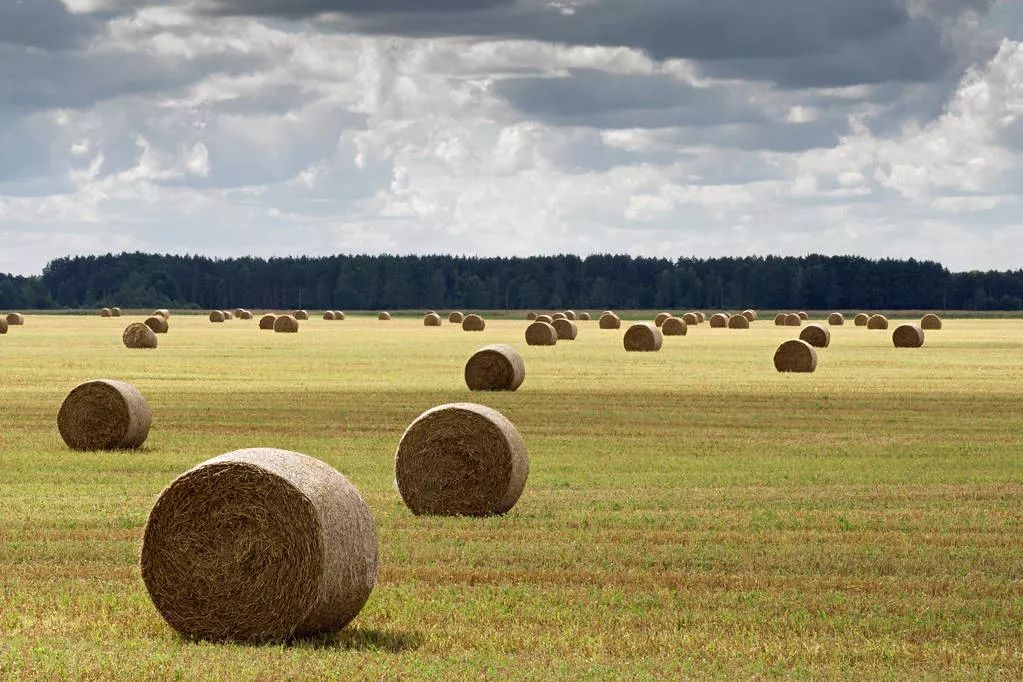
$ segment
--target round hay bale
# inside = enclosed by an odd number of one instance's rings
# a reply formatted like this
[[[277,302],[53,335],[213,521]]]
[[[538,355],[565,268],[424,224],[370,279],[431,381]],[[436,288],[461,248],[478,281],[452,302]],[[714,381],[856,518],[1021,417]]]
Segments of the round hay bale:
[[[920,327],[924,330],[938,330],[942,329],[942,320],[937,314],[925,314],[921,320]]]
[[[335,316],[335,320],[341,321],[345,320],[345,313],[341,311],[334,311]]]
[[[309,320],[309,313],[305,310],[295,310],[290,314],[297,320],[302,321]]]
[[[110,308],[104,308],[106,307],[102,308],[100,312],[100,316],[104,318],[108,318],[112,316],[112,313]]]
[[[392,319],[390,313],[385,311],[381,311],[378,315],[378,321],[388,321]]]
[[[431,309],[424,312],[424,316],[433,314],[437,314],[436,311]]]
[[[322,319],[328,321],[333,321],[335,320],[335,316],[333,311],[325,311],[323,314]]]
[[[696,314],[698,318],[698,323],[703,323],[707,321],[704,313],[697,311]]]
[[[120,317],[122,313],[121,309],[118,307],[113,307],[109,310],[111,310],[111,317]]]
[[[543,314],[538,315],[535,321],[539,321],[544,322],[548,324],[553,324],[554,318],[549,315]]]
[[[774,356],[774,363],[778,372],[814,372],[817,365],[817,356],[815,348],[804,341],[796,339],[786,341],[780,345]]]
[[[245,311],[241,308],[236,308],[231,311],[234,317],[241,319]]]
[[[829,325],[834,326],[843,326],[845,321],[844,317],[841,313],[837,312],[832,312],[828,317],[828,321]]]
[[[486,325],[484,320],[480,315],[473,314],[465,316],[462,322],[462,327],[463,331],[474,332],[479,332],[484,331]]]
[[[145,320],[144,324],[156,334],[166,334],[169,330],[169,324],[167,319],[161,316],[151,316]]]
[[[698,316],[694,313],[688,312],[683,315],[681,319],[687,326],[692,325],[698,325],[699,321]]]
[[[750,321],[746,315],[740,313],[731,316],[728,320],[728,329],[750,329]]]
[[[710,320],[710,324],[711,328],[724,328],[728,327],[729,317],[722,313],[718,313],[711,316]]]
[[[526,329],[525,336],[526,343],[531,346],[551,346],[556,345],[558,338],[558,333],[554,326],[545,322],[535,321],[530,324]]]
[[[558,339],[561,340],[573,341],[576,339],[578,332],[578,328],[576,322],[566,319],[557,319],[559,320],[554,320],[553,325],[558,335]]]
[[[471,391],[515,391],[520,387],[525,377],[525,366],[521,355],[511,346],[504,344],[493,344],[484,347],[474,353],[465,364],[464,375],[466,384]]]
[[[924,331],[921,326],[912,324],[902,324],[895,329],[892,337],[895,348],[918,348],[924,346]]]
[[[253,315],[250,311],[242,309],[241,313],[238,317],[243,320],[253,320]]]
[[[867,326],[869,320],[869,316],[865,313],[858,313],[854,318],[854,326]]]
[[[437,313],[431,313],[424,316],[424,326],[429,327],[438,327],[442,326],[442,319]]]
[[[135,349],[154,349],[158,347],[158,340],[154,331],[145,324],[136,322],[129,325],[124,331],[122,335],[123,344],[128,348]]]
[[[268,448],[254,448],[227,453],[201,463],[180,476],[161,493],[145,524],[140,563],[142,576],[153,605],[170,626],[187,637],[214,641],[277,642],[343,628],[361,611],[377,580],[378,552],[374,520],[366,502],[347,478],[322,461],[294,452]]]
[[[611,312],[606,312],[601,315],[598,321],[598,325],[600,329],[611,329],[618,330],[621,326],[621,320],[617,315]]]
[[[887,318],[884,315],[878,314],[870,316],[866,327],[870,330],[886,330],[889,325]]]
[[[274,333],[297,333],[299,330],[299,323],[297,319],[291,315],[280,315],[274,320],[273,327]]]
[[[748,309],[739,314],[743,315],[747,320],[747,321],[752,323],[758,319],[758,314],[753,309]]]
[[[24,316],[19,313],[10,313],[6,316],[6,320],[9,326],[20,326],[24,325]]]
[[[450,313],[448,317],[449,323],[456,324],[461,324],[465,316],[460,312],[455,311]]]
[[[5,318],[0,317],[0,334],[8,334],[9,326]]]
[[[220,311],[223,313],[225,320],[229,320],[234,319],[234,314],[230,311]]]
[[[662,323],[661,331],[664,336],[683,336],[687,335],[688,326],[685,320],[676,317],[672,317]]]
[[[661,349],[663,342],[663,335],[661,330],[652,323],[637,323],[629,327],[624,336],[623,341],[625,350],[631,352],[655,352]]]
[[[578,319],[581,321],[590,321],[591,319],[591,315],[587,312],[581,312],[583,313],[579,313]]]
[[[818,324],[811,324],[800,331],[799,339],[817,348],[825,348],[829,346],[831,338],[831,334],[828,328]]]
[[[259,325],[259,330],[274,330],[274,324],[276,319],[276,315],[272,314],[265,314],[260,318]]]
[[[396,477],[401,498],[414,514],[481,516],[506,513],[515,505],[523,490],[528,476],[529,462],[525,445],[515,426],[496,410],[466,402],[437,406],[423,413],[410,425],[402,437],[396,452]]]
[[[809,319],[807,313],[802,311],[801,311],[797,313],[801,320],[805,321]]]
[[[526,317],[527,321],[535,321],[537,317],[537,313],[533,312],[529,312]]]
[[[57,416],[57,426],[63,441],[72,449],[82,451],[132,449],[140,447],[146,441],[152,422],[152,416],[149,406],[139,391],[132,384],[115,380],[93,380],[78,385],[64,399]]]
[[[170,314],[169,310],[165,309],[158,309],[153,312],[153,316],[161,316],[165,318],[169,320]]]
[[[658,327],[661,327],[666,320],[673,317],[672,313],[662,312],[657,314],[654,320],[654,324]]]
[[[611,314],[615,314],[614,312],[609,310],[606,310],[602,312],[601,315]],[[599,319],[599,316],[598,317]]]
[[[222,323],[226,320],[226,316],[224,312],[219,310],[215,310],[210,312],[209,319],[211,323]]]
[[[798,314],[794,313],[790,313],[785,316],[785,326],[791,326],[798,327],[802,326],[802,318]]]
[[[551,315],[552,321],[555,321],[559,319],[567,319],[565,313],[561,312],[556,312]]]
[[[774,324],[777,326],[785,326],[787,323],[787,315],[784,313],[778,313],[774,319]]]
[[[577,321],[577,315],[575,311],[571,310],[567,310],[563,313],[566,319],[570,321]]]

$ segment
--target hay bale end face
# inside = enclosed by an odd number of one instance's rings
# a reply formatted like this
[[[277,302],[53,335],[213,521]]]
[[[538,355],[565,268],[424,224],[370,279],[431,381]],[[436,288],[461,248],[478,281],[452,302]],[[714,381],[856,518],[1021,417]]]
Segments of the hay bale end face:
[[[158,347],[158,340],[154,331],[144,323],[131,323],[124,331],[122,335],[122,341],[125,347],[133,349],[154,349]]]
[[[876,314],[870,317],[867,324],[867,328],[870,330],[886,330],[890,324],[884,315]]]
[[[461,312],[455,311],[450,313],[448,317],[449,323],[456,324],[460,324],[464,321],[464,316]]]
[[[537,318],[537,313],[533,312],[529,312],[526,317],[527,321],[535,321]]]
[[[340,629],[353,620],[365,604],[377,580],[378,552],[375,525],[368,505],[347,478],[322,461],[297,453],[265,447],[231,452],[209,460],[182,474],[161,493],[146,522],[141,551],[141,574],[154,606],[171,627],[186,637],[211,641],[276,642]]]
[[[800,327],[802,324],[802,319],[798,314],[794,313],[790,313],[785,316],[785,325],[788,326]]]
[[[722,313],[718,313],[711,316],[710,321],[710,326],[713,328],[728,328],[729,317]]]
[[[274,320],[273,329],[275,333],[297,333],[299,330],[299,323],[297,319],[290,315],[280,315]]]
[[[100,316],[104,318],[107,318],[112,317],[111,309],[109,308],[102,308],[100,312]]]
[[[496,410],[466,402],[437,406],[420,415],[408,428],[402,437],[396,453],[396,479],[402,499],[414,514],[482,516],[506,513],[514,506],[523,491],[528,476],[529,462],[525,445],[515,426]]]
[[[424,326],[429,327],[438,327],[442,326],[442,319],[437,313],[431,313],[424,316]]]
[[[621,320],[617,315],[611,312],[605,312],[600,317],[598,321],[598,327],[601,329],[611,329],[618,330],[621,326]]]
[[[555,346],[558,340],[558,335],[557,331],[552,325],[545,322],[535,321],[526,328],[525,337],[526,343],[531,346]]]
[[[924,330],[938,330],[942,329],[942,320],[937,314],[925,314],[921,320],[920,327]]]
[[[674,316],[670,313],[662,312],[657,314],[654,320],[654,324],[658,327],[661,327],[665,321]]]
[[[19,313],[9,313],[6,317],[6,321],[9,326],[20,326],[24,325],[24,316]]]
[[[322,319],[326,321],[333,321],[335,320],[335,316],[333,311],[325,311],[323,314]]]
[[[221,311],[224,316],[225,320],[230,320],[234,319],[234,316],[233,312],[229,311]]]
[[[577,313],[572,310],[567,310],[563,313],[566,319],[570,321],[577,321]]]
[[[378,312],[378,321],[388,321],[392,319],[390,313],[385,311]]]
[[[663,335],[661,329],[657,328],[655,324],[651,323],[638,323],[629,327],[623,338],[624,347],[626,351],[633,352],[655,352],[660,350],[663,344]]]
[[[663,336],[683,336],[687,335],[688,325],[684,319],[673,317],[671,317],[661,325],[661,331]]]
[[[698,325],[699,321],[698,316],[694,313],[688,312],[683,315],[681,319],[687,326],[692,325]]]
[[[825,348],[830,345],[831,335],[830,330],[826,327],[816,324],[811,324],[800,331],[799,339],[817,348]]]
[[[581,321],[590,321],[591,317],[590,313],[586,312],[580,312],[579,315],[578,319]]]
[[[473,314],[465,316],[462,322],[462,327],[463,331],[474,332],[480,332],[484,331],[486,325],[484,320],[480,315]]]
[[[169,330],[169,324],[167,319],[161,316],[151,316],[145,320],[144,324],[157,334],[166,334]]]
[[[226,320],[226,316],[224,312],[219,310],[215,310],[210,312],[209,319],[211,323],[222,323]]]
[[[808,320],[809,318],[807,313],[803,311],[801,311],[797,313],[801,320],[804,321]]]
[[[243,309],[241,312],[240,319],[245,320],[251,320],[253,319],[253,315],[250,311],[246,310]]]
[[[270,314],[265,314],[260,318],[259,325],[259,330],[274,330],[274,324],[276,319],[276,315]]]
[[[696,314],[698,318],[698,322],[702,324],[702,323],[706,321],[706,317],[704,313],[697,310]]]
[[[573,341],[576,339],[578,332],[578,328],[576,322],[566,319],[558,319],[553,322],[553,326],[557,333],[559,340]]]
[[[750,329],[750,320],[746,315],[739,313],[741,314],[732,315],[728,320],[728,327],[731,329]]]
[[[893,331],[893,343],[896,348],[918,348],[923,346],[925,337],[924,331],[921,326],[910,324],[901,324]]]
[[[834,312],[829,315],[828,320],[829,325],[836,326],[843,326],[845,322],[845,318],[840,312]]]
[[[516,391],[525,379],[525,366],[521,355],[511,346],[504,344],[492,344],[482,348],[472,355],[467,362],[464,369],[464,378],[469,389],[473,391]]]
[[[774,324],[777,326],[785,326],[787,323],[787,315],[784,313],[778,313],[774,319]]]
[[[778,372],[814,372],[817,365],[817,355],[814,347],[802,340],[789,340],[781,344],[774,355],[774,364]]]
[[[341,311],[334,311],[335,316],[335,320],[341,321],[345,320],[345,313]]]
[[[304,321],[309,319],[309,313],[305,310],[294,310],[292,316],[297,320]]]
[[[854,316],[854,326],[867,326],[869,319],[869,315],[864,313],[860,313]]]
[[[113,307],[109,310],[111,310],[111,317],[120,317],[122,313],[121,309],[118,307]]]
[[[0,317],[0,334],[7,334],[9,330],[9,326],[5,318]]]
[[[153,312],[153,316],[161,316],[165,318],[165,319],[169,319],[170,313],[168,309],[158,309]]]
[[[67,395],[60,408],[57,417],[58,429],[63,440],[72,449],[82,451],[133,449],[140,447],[145,441],[151,428],[152,416],[149,406],[140,392],[131,384],[115,380],[94,380],[80,384]]]
[[[752,323],[758,319],[758,315],[755,310],[748,309],[739,314],[743,315],[747,320]]]

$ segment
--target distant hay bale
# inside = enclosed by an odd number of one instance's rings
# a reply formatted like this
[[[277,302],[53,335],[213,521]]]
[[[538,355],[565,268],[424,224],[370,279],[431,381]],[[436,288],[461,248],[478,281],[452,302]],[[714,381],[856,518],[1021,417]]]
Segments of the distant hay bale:
[[[774,324],[777,326],[785,326],[787,323],[787,313],[778,313],[774,319]]]
[[[837,312],[832,312],[828,317],[828,321],[829,325],[834,326],[843,326],[845,322],[845,318],[841,313]]]
[[[414,514],[483,516],[506,513],[514,506],[523,491],[528,476],[529,462],[525,445],[515,426],[496,410],[466,402],[437,406],[423,413],[410,425],[402,437],[396,453],[396,478],[401,498]]]
[[[809,319],[808,315],[805,311],[801,311],[797,313],[801,320],[805,321]]]
[[[339,311],[335,310],[334,312],[335,316],[335,320],[340,321],[342,321],[346,319],[345,317],[345,313],[343,311]]]
[[[166,334],[169,330],[169,323],[167,319],[161,316],[151,316],[144,321],[144,324],[157,334]]]
[[[663,344],[663,335],[661,330],[653,323],[637,323],[629,327],[624,336],[623,341],[625,350],[631,352],[652,352],[659,351]]]
[[[703,312],[697,311],[696,314],[698,318],[698,323],[702,324],[703,323],[707,321],[705,314]]]
[[[654,324],[658,327],[661,327],[666,320],[671,318],[674,316],[670,313],[666,312],[662,312],[657,314],[654,320]]]
[[[556,345],[558,338],[558,334],[556,329],[552,325],[545,322],[535,321],[528,325],[525,332],[525,339],[527,344],[531,346],[551,346]]]
[[[388,321],[392,319],[390,313],[385,311],[381,311],[378,315],[378,321]]]
[[[335,316],[333,311],[328,310],[323,313],[322,319],[326,321],[333,321],[335,320]]]
[[[168,309],[158,309],[153,312],[153,316],[161,316],[165,318],[165,319],[169,319],[170,313]]]
[[[825,348],[829,346],[831,338],[831,334],[828,328],[818,324],[810,324],[801,331],[799,337],[802,340],[817,348]]]
[[[854,326],[867,326],[869,321],[869,316],[864,313],[858,313],[854,318]]]
[[[112,313],[110,308],[105,307],[101,309],[100,314],[101,317],[106,318],[112,317]]]
[[[814,372],[817,365],[817,353],[813,346],[802,340],[787,340],[780,345],[774,356],[774,364],[778,372]]]
[[[431,327],[438,327],[442,326],[442,319],[437,313],[431,313],[424,316],[424,326]]]
[[[687,326],[699,324],[699,319],[696,313],[688,312],[683,315],[681,319]]]
[[[661,331],[664,336],[683,336],[687,335],[688,325],[684,319],[675,317],[671,317],[662,324]]]
[[[437,314],[435,310],[428,310],[424,312],[424,318],[426,315]]]
[[[225,320],[229,320],[234,319],[234,314],[230,311],[220,311],[223,313]]]
[[[591,317],[590,313],[586,312],[580,312],[578,318],[581,321],[590,321]]]
[[[297,333],[299,330],[299,322],[293,315],[280,315],[274,320],[273,329],[275,333]]]
[[[140,560],[141,574],[153,605],[169,625],[184,636],[195,639],[251,643],[278,642],[343,628],[360,612],[376,583],[378,567],[378,548],[374,521],[368,505],[348,479],[325,463],[302,454],[270,448],[254,448],[227,453],[201,463],[178,477],[160,495],[145,523]]]
[[[601,329],[619,329],[621,326],[621,320],[614,312],[605,312],[600,317],[598,321],[598,327]]]
[[[924,331],[919,325],[909,324],[902,324],[895,329],[892,337],[895,348],[918,348],[923,346],[925,336]]]
[[[870,316],[866,327],[870,330],[886,330],[890,324],[884,315],[878,314]]]
[[[578,332],[578,327],[575,321],[567,319],[554,320],[553,325],[558,335],[559,340],[573,341],[576,339]]]
[[[260,318],[259,325],[259,330],[273,330],[275,321],[277,316],[273,314],[265,314]]]
[[[301,321],[305,321],[309,319],[309,313],[305,310],[296,310],[292,312],[292,316],[297,320]]]
[[[484,347],[474,353],[465,364],[464,375],[466,384],[471,391],[516,391],[525,379],[525,364],[520,354],[511,346],[504,344],[493,344]]]
[[[743,310],[740,314],[746,318],[748,322],[752,323],[758,319],[758,315],[755,311],[751,309]]]
[[[224,312],[219,310],[215,310],[210,312],[209,319],[211,323],[222,323],[226,320],[226,316]]]
[[[462,324],[463,331],[474,332],[481,332],[485,330],[486,323],[482,317],[476,314],[469,314],[463,319]]]
[[[253,315],[249,310],[242,309],[239,318],[243,320],[253,320]]]
[[[10,313],[6,316],[6,320],[9,326],[20,326],[24,325],[24,316],[20,313]]]
[[[606,310],[602,312],[601,315],[610,314],[614,314],[614,312],[609,310]],[[599,320],[599,315],[598,318]]]
[[[711,316],[710,321],[710,326],[713,328],[728,328],[729,317],[722,313],[718,313]]]
[[[236,308],[231,311],[236,318],[242,319],[245,310],[241,308]]]
[[[541,314],[537,316],[536,321],[540,321],[544,322],[548,324],[553,324],[554,319],[551,315]]]
[[[526,317],[527,321],[535,321],[537,317],[537,313],[533,312],[529,312]]]
[[[750,329],[750,321],[746,315],[741,313],[730,316],[728,320],[728,327],[731,329]]]
[[[78,385],[64,399],[57,416],[57,426],[63,441],[72,449],[82,451],[133,449],[140,447],[145,441],[151,428],[152,416],[149,406],[140,392],[132,384],[115,380],[92,380]]]
[[[785,316],[785,325],[788,326],[800,327],[802,324],[802,319],[798,314],[794,313],[790,313]]]
[[[7,334],[9,330],[9,326],[6,320],[6,318],[0,317],[0,334]]]
[[[111,317],[120,317],[122,313],[121,309],[118,307],[113,307],[109,310],[111,310]]]
[[[556,312],[551,315],[552,321],[554,320],[563,319],[567,319],[565,313],[561,312]]]
[[[450,313],[448,317],[449,323],[456,324],[461,324],[465,316],[460,312],[455,311]]]
[[[571,310],[567,310],[563,313],[568,321],[577,321],[577,315],[575,311]]]
[[[158,347],[158,340],[154,331],[145,324],[136,322],[129,325],[124,331],[122,335],[122,341],[125,347],[133,349],[154,349]]]
[[[938,330],[942,329],[942,320],[937,314],[926,314],[921,318],[920,327],[924,330]]]

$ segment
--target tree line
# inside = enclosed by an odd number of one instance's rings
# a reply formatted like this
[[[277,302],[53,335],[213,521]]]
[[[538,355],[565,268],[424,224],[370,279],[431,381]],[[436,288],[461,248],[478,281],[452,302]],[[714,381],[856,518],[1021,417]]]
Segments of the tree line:
[[[40,276],[25,277],[0,274],[0,309],[91,308],[105,306],[138,307],[287,309],[292,308],[359,310],[444,308],[485,309],[561,309],[566,308],[669,309],[902,309],[1023,310],[1023,270],[952,273],[937,262],[820,255],[799,257],[687,258],[669,259],[613,255],[488,258],[449,256],[336,255],[324,257],[215,259],[203,256],[124,253],[115,255],[61,257],[49,263]]]

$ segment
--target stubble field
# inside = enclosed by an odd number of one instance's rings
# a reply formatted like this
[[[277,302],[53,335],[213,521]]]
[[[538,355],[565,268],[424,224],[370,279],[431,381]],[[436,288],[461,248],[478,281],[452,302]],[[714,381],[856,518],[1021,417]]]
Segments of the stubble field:
[[[493,320],[482,333],[467,333],[452,325],[425,329],[418,317],[304,322],[297,336],[258,331],[256,320],[211,325],[204,317],[175,315],[157,351],[125,350],[119,334],[135,318],[35,315],[0,340],[0,675],[12,678],[465,678],[864,677],[1018,678],[1023,676],[1023,319],[949,320],[917,350],[893,349],[890,332],[837,327],[814,375],[778,375],[770,361],[776,346],[797,333],[764,319],[747,331],[697,327],[651,354],[624,353],[620,335],[581,321],[578,340],[544,349],[525,346],[522,321]],[[343,632],[283,646],[258,647],[188,642],[175,635],[150,604],[137,568],[141,530],[155,497],[177,474],[214,455],[250,446],[280,447],[316,456],[342,471],[364,494],[378,523],[381,579],[360,616]],[[524,495],[508,516],[484,519],[416,517],[406,510],[394,488],[394,450],[405,427],[425,409],[460,400],[495,407],[517,425],[529,449],[531,469]],[[81,454],[68,451],[56,431],[55,414],[69,389],[92,378],[118,378],[136,384],[151,405],[155,422],[143,451]],[[492,342],[511,342],[527,361],[526,383],[513,394],[471,394],[462,382],[463,363],[476,348]]]

